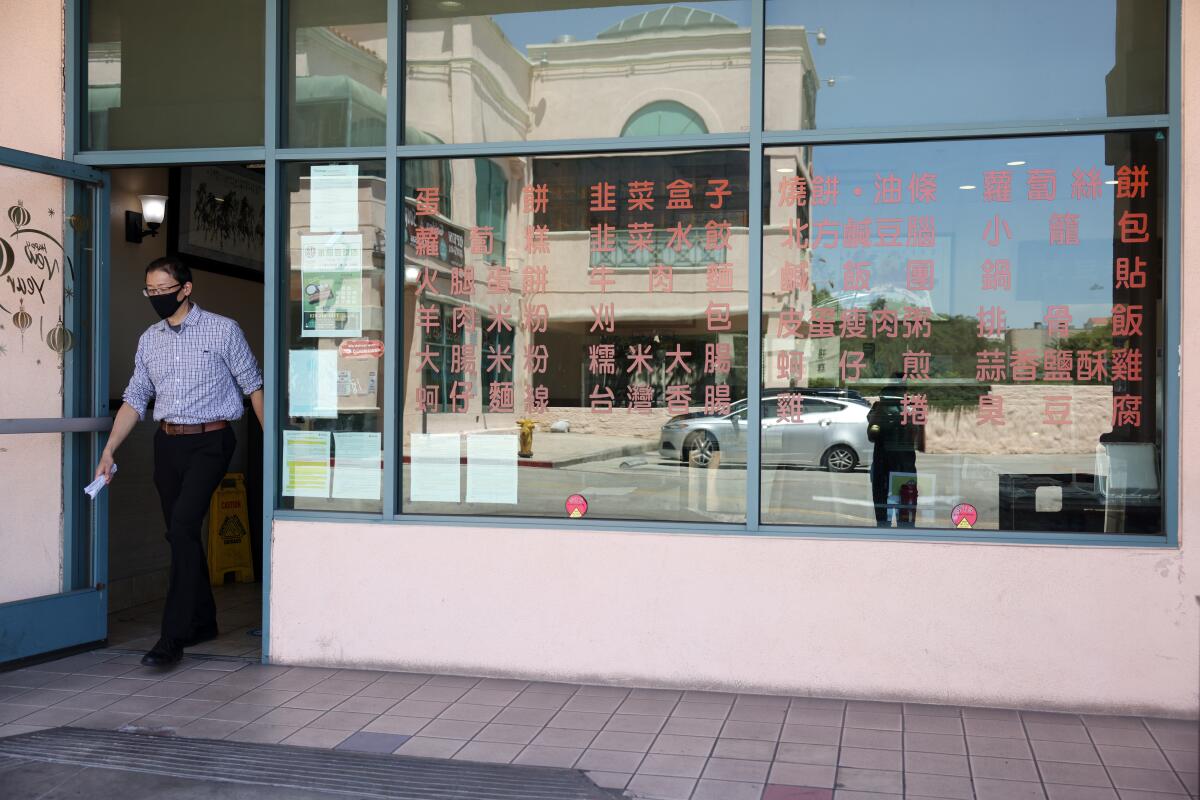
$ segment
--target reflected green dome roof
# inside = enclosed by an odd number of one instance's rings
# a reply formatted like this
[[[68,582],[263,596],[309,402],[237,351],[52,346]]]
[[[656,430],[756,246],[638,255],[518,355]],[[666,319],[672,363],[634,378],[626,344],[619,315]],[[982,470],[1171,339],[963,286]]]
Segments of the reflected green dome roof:
[[[598,34],[599,39],[628,36],[644,32],[668,30],[689,30],[705,28],[736,28],[737,24],[733,20],[715,13],[678,5],[664,7],[632,16]]]

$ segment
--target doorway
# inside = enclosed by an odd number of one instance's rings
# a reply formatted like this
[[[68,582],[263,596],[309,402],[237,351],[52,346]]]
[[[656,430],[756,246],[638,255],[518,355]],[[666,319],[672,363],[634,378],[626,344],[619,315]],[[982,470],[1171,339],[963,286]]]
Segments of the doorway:
[[[109,318],[109,399],[115,412],[131,373],[139,335],[158,320],[142,294],[145,266],[156,257],[178,255],[193,272],[193,298],[202,309],[235,319],[259,362],[263,366],[263,278],[262,265],[264,186],[262,165],[203,165],[111,169]],[[167,589],[170,558],[158,496],[153,481],[153,440],[155,429],[149,409],[145,420],[136,427],[117,453],[118,475],[111,485],[108,522],[108,642],[111,647],[140,651],[151,648],[159,637],[163,603]],[[192,654],[260,659],[261,653],[262,569],[261,547],[262,431],[247,401],[244,416],[233,424],[238,445],[227,473],[242,476],[245,488],[244,509],[251,549],[252,573],[229,571],[213,577],[220,637],[187,649]],[[143,211],[143,196],[166,198],[166,216],[157,228],[127,214]],[[207,545],[211,521],[206,518],[202,531]]]

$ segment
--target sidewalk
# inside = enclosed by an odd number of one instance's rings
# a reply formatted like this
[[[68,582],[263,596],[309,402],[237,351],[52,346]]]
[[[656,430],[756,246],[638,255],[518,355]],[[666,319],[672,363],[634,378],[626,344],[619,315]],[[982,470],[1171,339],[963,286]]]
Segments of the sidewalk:
[[[686,800],[864,800],[935,798],[958,800],[1167,800],[1197,797],[1200,736],[1193,721],[655,689],[638,689],[454,676],[258,665],[238,660],[189,657],[176,668],[162,672],[138,666],[140,655],[107,649],[0,675],[0,737],[60,726],[155,733],[159,735],[418,756],[467,761],[569,767],[585,771],[599,786],[623,789],[629,797]]]

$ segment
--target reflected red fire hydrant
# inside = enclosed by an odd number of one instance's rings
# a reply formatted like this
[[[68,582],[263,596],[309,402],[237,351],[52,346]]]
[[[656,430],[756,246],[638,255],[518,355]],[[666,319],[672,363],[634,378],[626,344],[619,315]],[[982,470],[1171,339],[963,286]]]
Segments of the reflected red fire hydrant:
[[[918,498],[918,488],[917,483],[914,478],[901,485],[899,493],[899,508],[897,514],[898,524],[915,524],[915,515]]]

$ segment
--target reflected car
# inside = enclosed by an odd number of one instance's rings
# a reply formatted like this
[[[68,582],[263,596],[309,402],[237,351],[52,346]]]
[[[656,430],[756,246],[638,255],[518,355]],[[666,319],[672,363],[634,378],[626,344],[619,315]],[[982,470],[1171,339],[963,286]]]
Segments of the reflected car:
[[[869,404],[858,398],[840,398],[823,395],[803,397],[801,418],[794,420],[779,420],[776,397],[769,396],[762,399],[760,452],[763,465],[817,467],[833,472],[848,472],[871,464],[872,447],[867,436]],[[663,426],[660,435],[660,457],[706,468],[719,453],[721,461],[746,462],[748,404],[744,399],[732,405],[729,415],[717,416],[694,412],[674,417]]]

